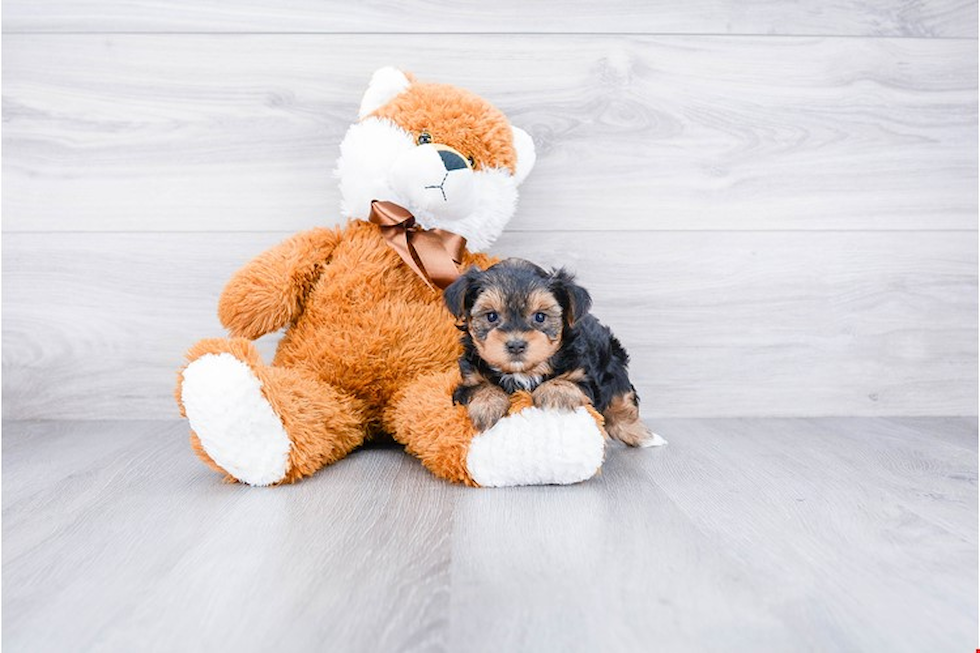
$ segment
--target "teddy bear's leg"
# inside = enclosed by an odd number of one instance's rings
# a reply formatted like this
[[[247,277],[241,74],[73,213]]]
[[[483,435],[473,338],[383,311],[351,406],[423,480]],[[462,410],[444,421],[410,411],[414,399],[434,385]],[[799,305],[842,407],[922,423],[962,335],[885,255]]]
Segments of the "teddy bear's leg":
[[[454,370],[421,377],[407,385],[385,413],[386,428],[433,473],[448,480],[478,486],[509,486],[577,483],[589,479],[598,472],[604,457],[605,437],[597,421],[599,415],[585,407],[566,412],[514,405],[516,410],[482,433],[476,433],[464,407],[453,405],[451,395],[459,379],[459,372]]]
[[[452,393],[459,378],[458,372],[446,372],[423,376],[407,385],[394,399],[385,414],[385,428],[435,475],[454,482],[475,486],[477,482],[472,478],[467,467],[466,460],[470,444],[476,432],[464,407],[453,405]]]
[[[265,366],[251,341],[237,338],[202,340],[187,353],[189,363],[180,371],[176,393],[182,414],[189,419],[192,430],[192,448],[210,467],[244,483],[260,486],[292,482],[340,459],[363,442],[365,435],[365,406],[360,400],[297,369]]]

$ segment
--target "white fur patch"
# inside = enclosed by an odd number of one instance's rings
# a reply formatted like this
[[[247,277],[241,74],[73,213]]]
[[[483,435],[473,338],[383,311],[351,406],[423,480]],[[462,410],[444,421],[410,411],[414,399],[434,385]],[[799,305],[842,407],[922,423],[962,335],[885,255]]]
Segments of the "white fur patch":
[[[518,185],[522,184],[534,166],[536,161],[536,153],[533,141],[530,135],[522,129],[512,126],[513,137],[513,141],[517,156],[515,176],[515,180]]]
[[[471,477],[481,486],[492,487],[557,484],[561,485],[581,482],[595,475],[603,462],[605,441],[594,420],[584,407],[572,412],[561,412],[531,407],[502,419],[488,430],[474,437],[471,443],[467,459],[467,467]]]
[[[228,353],[204,355],[191,363],[183,372],[182,401],[192,429],[198,436],[205,451],[219,465],[237,479],[250,485],[261,486],[269,485],[281,480],[286,474],[291,443],[279,418],[261,392],[262,384],[248,365]]]
[[[361,119],[385,105],[410,86],[410,81],[404,73],[393,67],[384,67],[374,72],[368,87],[363,96],[360,106],[358,116]]]
[[[657,447],[667,445],[668,441],[658,434],[650,431],[650,437],[642,442],[639,446],[644,448],[651,447]]]
[[[465,237],[469,251],[484,251],[498,238],[515,212],[518,196],[516,181],[507,169],[489,169],[467,172],[472,175],[472,210],[464,215],[458,214],[458,205],[447,203],[443,212],[439,203],[420,202],[417,188],[400,187],[393,172],[403,156],[411,156],[417,146],[412,135],[387,119],[367,118],[349,128],[341,144],[341,154],[334,174],[338,178],[342,198],[341,209],[343,216],[367,220],[371,201],[376,199],[394,202],[408,209],[424,228],[442,228]],[[425,180],[424,184],[429,185],[440,181]],[[433,191],[428,190],[425,197],[432,195]]]
[[[518,386],[525,390],[530,391],[534,390],[537,386],[541,384],[543,377],[542,375],[533,375],[517,372],[516,373],[504,374],[502,376],[503,378],[511,380]]]
[[[371,201],[376,199],[397,202],[395,190],[391,186],[391,169],[400,156],[413,150],[417,146],[411,135],[388,120],[371,118],[350,126],[340,146],[340,153],[334,173],[338,180],[341,194],[341,210],[343,216],[366,220],[370,212]]]

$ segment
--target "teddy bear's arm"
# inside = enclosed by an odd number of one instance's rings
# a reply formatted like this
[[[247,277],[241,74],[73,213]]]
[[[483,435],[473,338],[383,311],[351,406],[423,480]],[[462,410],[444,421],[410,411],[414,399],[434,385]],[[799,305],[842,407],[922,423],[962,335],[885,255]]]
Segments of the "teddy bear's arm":
[[[299,315],[305,295],[320,274],[341,237],[339,230],[317,228],[294,236],[259,255],[237,272],[227,284],[219,301],[218,314],[221,322],[233,336],[254,339],[283,327]]]

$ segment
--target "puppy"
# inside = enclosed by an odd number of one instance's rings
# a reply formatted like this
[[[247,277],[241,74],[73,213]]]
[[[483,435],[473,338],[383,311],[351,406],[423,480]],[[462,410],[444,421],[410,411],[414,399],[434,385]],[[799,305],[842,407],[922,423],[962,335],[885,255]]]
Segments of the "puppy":
[[[654,444],[656,437],[639,419],[639,400],[627,373],[628,355],[611,331],[590,314],[591,298],[588,292],[574,282],[573,276],[561,269],[549,272],[528,261],[511,258],[482,271],[472,267],[444,291],[444,299],[451,313],[457,318],[464,352],[459,362],[462,381],[453,394],[454,403],[466,406],[471,419],[478,430],[486,430],[509,412],[510,395],[519,389],[531,392],[535,407],[569,410],[591,403],[605,418],[605,430],[612,437],[634,447]]]

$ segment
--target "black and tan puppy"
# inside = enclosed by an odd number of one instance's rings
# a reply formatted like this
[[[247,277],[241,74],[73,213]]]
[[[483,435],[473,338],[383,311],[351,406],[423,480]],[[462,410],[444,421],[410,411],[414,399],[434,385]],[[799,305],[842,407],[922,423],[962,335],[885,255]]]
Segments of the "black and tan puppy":
[[[459,321],[464,351],[459,363],[462,381],[452,396],[455,403],[465,405],[476,428],[486,430],[507,413],[510,403],[509,395],[520,389],[531,392],[535,406],[569,411],[590,402],[605,418],[605,428],[610,436],[632,446],[656,444],[656,436],[640,421],[637,395],[627,373],[628,355],[610,330],[589,313],[592,298],[564,269],[549,272],[528,261],[511,258],[482,271],[473,267],[445,290],[445,303]]]

